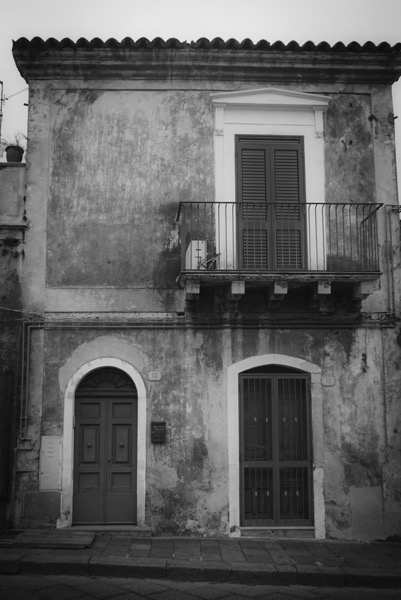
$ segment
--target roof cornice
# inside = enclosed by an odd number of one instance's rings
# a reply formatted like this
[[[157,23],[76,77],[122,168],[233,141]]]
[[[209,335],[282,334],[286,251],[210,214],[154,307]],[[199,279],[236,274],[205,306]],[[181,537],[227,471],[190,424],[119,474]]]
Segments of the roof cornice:
[[[13,43],[13,55],[19,71],[26,81],[38,79],[108,79],[207,80],[240,82],[299,83],[379,83],[390,84],[396,81],[401,73],[401,43],[391,46],[386,42],[376,45],[370,42],[361,45],[356,42],[345,45],[340,42],[332,46],[325,42],[317,44],[310,42],[300,45],[294,41],[287,44],[280,42],[270,43],[264,40],[255,43],[248,39],[242,41],[201,38],[195,42],[181,42],[174,38],[164,41],[160,37],[150,41],[143,37],[135,41],[127,37],[120,42],[112,38],[104,42],[97,37],[90,41],[82,38],[75,42],[68,38],[58,41],[53,38],[46,40],[36,37],[30,41],[23,37]]]

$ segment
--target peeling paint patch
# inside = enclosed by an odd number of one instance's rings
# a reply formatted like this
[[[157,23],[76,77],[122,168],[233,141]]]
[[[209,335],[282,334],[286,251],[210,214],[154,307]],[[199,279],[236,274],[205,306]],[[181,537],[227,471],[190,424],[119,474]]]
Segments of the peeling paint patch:
[[[176,469],[169,467],[165,465],[160,465],[160,467],[149,467],[147,471],[147,480],[150,487],[157,489],[169,489],[173,490],[177,484],[178,480]]]

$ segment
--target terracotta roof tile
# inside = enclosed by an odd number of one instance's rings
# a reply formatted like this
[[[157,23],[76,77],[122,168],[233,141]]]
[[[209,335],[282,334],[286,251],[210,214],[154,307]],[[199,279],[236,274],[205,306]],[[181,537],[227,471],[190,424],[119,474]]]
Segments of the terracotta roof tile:
[[[271,43],[266,40],[253,41],[247,37],[241,41],[231,38],[224,40],[219,36],[211,40],[203,37],[195,41],[181,41],[175,38],[164,40],[159,36],[151,40],[144,37],[134,40],[128,36],[120,41],[112,37],[104,41],[97,37],[91,40],[80,38],[76,41],[66,38],[59,41],[54,38],[45,40],[35,36],[32,40],[21,38],[13,43],[13,53],[16,64],[22,76],[27,82],[37,79],[61,79],[65,78],[104,79],[118,78],[144,80],[148,79],[164,81],[181,80],[246,83],[269,85],[312,83],[336,83],[391,84],[401,76],[401,42],[391,47],[386,41],[378,45],[368,41],[362,45],[354,41],[347,45],[341,42],[332,45],[324,41],[317,44],[309,40],[301,45],[293,40],[288,43],[278,41]]]
[[[54,38],[44,39],[35,36],[32,40],[22,37],[14,42],[14,47],[23,48],[28,46],[32,49],[62,49],[67,48],[71,49],[104,48],[130,48],[135,49],[146,48],[175,49],[187,47],[197,49],[217,49],[263,51],[288,51],[295,52],[299,51],[342,52],[379,52],[400,51],[401,43],[391,46],[386,41],[377,45],[369,41],[362,45],[354,41],[346,45],[342,42],[331,45],[324,41],[316,44],[310,40],[301,45],[294,40],[286,44],[281,41],[270,43],[264,39],[254,42],[248,38],[241,41],[231,38],[225,41],[219,37],[210,40],[204,37],[192,42],[182,42],[175,38],[170,38],[166,40],[157,37],[152,40],[142,37],[135,41],[128,36],[121,41],[111,38],[105,41],[97,37],[90,40],[81,37],[75,42],[69,38],[65,38],[59,41]]]

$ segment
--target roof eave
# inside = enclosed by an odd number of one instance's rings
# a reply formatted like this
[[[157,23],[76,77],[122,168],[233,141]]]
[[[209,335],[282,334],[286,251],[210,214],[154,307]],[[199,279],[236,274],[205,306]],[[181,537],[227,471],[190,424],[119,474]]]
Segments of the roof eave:
[[[36,37],[30,42],[24,38],[13,43],[14,59],[21,74],[27,82],[36,79],[100,79],[207,80],[282,83],[296,82],[390,84],[398,80],[401,74],[401,44],[392,47],[387,44],[356,46],[301,46],[269,44],[264,48],[260,42],[251,48],[237,43],[208,44],[197,42],[187,43],[174,40],[151,42],[142,38],[136,42],[128,43],[129,38],[120,42],[109,40],[105,43],[96,39],[91,42],[64,40],[60,42],[49,40],[45,42]]]

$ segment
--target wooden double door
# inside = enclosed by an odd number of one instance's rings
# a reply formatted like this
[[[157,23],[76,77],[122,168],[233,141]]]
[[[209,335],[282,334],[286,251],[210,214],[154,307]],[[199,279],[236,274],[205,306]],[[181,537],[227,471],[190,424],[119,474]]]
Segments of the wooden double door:
[[[240,374],[240,456],[241,478],[241,526],[312,526],[312,487],[311,480],[312,468],[310,422],[309,376],[296,373],[248,373]]]
[[[114,368],[104,368],[93,371],[82,381],[77,390],[75,405],[74,464],[73,524],[91,524],[136,523],[137,515],[137,393],[134,383],[124,372]]]

